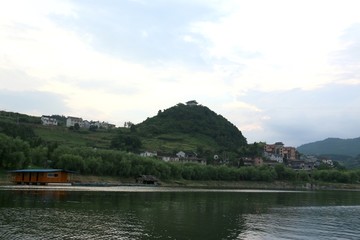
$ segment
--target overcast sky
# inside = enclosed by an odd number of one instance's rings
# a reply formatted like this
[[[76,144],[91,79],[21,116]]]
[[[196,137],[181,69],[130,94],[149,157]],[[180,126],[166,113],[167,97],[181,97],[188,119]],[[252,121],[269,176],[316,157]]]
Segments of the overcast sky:
[[[121,126],[127,121],[139,123],[163,110],[182,102],[194,100],[223,116],[239,128],[249,143],[263,141],[270,143],[281,141],[288,146],[295,146],[329,137],[351,138],[360,137],[360,0],[291,0],[243,0],[80,0],[72,1],[40,0],[0,1],[0,110],[19,112],[37,116],[55,114],[80,117],[84,119],[106,121]]]

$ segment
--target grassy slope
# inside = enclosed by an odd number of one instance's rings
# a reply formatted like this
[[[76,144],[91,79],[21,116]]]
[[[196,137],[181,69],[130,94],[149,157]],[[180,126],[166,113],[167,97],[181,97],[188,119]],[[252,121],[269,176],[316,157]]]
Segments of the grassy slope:
[[[88,146],[102,148],[109,148],[112,137],[113,138],[120,132],[129,132],[129,129],[101,130],[102,129],[93,132],[83,129],[79,131],[71,131],[64,127],[45,126],[39,125],[33,125],[35,133],[45,141],[50,142],[56,142],[60,145],[65,145],[75,147]],[[174,150],[181,151],[179,150],[188,151],[196,151],[198,146],[202,146],[204,150],[217,148],[217,144],[209,137],[200,135],[196,135],[177,133],[171,134],[164,134],[154,137],[140,137],[142,144],[142,149],[152,151],[173,152]]]
[[[115,131],[101,130],[101,129],[94,132],[85,129],[78,131],[72,131],[60,126],[58,127],[50,126],[34,125],[34,132],[44,140],[48,142],[56,142],[60,145],[75,146],[88,146],[102,148],[109,148],[111,139],[115,136]]]
[[[171,152],[175,150],[178,151],[182,150],[183,151],[196,151],[198,146],[202,146],[204,150],[217,148],[218,147],[214,140],[206,136],[177,133],[170,134],[162,134],[155,137],[141,138],[143,145],[143,150],[155,150],[165,152]]]
[[[27,118],[33,122],[20,122],[20,123],[31,127],[37,136],[41,137],[41,139],[47,142],[55,142],[59,145],[64,145],[72,147],[81,147],[83,146],[109,149],[111,141],[119,132],[129,133],[130,130],[125,128],[120,128],[112,130],[105,130],[99,129],[94,132],[85,129],[81,129],[78,131],[72,131],[63,126],[44,126],[40,124],[33,124],[36,122],[40,122],[40,117],[35,117],[23,115],[23,118]],[[219,146],[214,139],[208,136],[200,134],[179,133],[173,132],[174,133],[155,135],[149,135],[145,136],[140,133],[138,136],[142,142],[142,146],[141,150],[158,151],[169,153],[176,151],[197,151],[199,146],[204,151],[210,150],[212,151],[217,150]],[[0,112],[0,120],[16,123],[21,115],[17,113]]]

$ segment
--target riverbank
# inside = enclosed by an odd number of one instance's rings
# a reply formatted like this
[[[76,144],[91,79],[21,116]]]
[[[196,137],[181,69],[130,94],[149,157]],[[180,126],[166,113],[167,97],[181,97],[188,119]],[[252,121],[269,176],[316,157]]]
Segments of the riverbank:
[[[271,182],[243,181],[199,181],[185,180],[174,180],[160,181],[159,185],[163,187],[176,187],[193,188],[226,189],[254,189],[277,190],[360,190],[360,184],[351,184],[333,183],[317,182],[312,184],[304,182],[277,181]],[[121,178],[110,176],[77,175],[74,175],[71,180],[78,185],[89,186],[133,186],[137,185],[134,178]],[[5,172],[0,173],[0,185],[13,185],[8,174]]]

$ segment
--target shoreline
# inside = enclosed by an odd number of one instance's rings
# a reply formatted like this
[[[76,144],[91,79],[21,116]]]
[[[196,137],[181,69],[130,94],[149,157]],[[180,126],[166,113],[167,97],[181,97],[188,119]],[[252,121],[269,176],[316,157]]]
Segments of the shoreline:
[[[244,181],[210,181],[178,180],[172,180],[160,181],[159,184],[137,184],[133,178],[121,178],[110,176],[102,176],[80,175],[72,177],[71,181],[73,185],[71,183],[63,184],[51,184],[41,187],[60,187],[85,189],[87,187],[95,187],[114,188],[118,187],[139,188],[147,188],[151,187],[164,188],[175,188],[201,189],[238,190],[247,190],[251,189],[256,190],[277,190],[302,191],[325,190],[355,190],[360,191],[360,183],[352,184],[317,182],[314,183],[304,182],[276,181],[272,182]],[[0,179],[0,189],[8,188],[19,189],[26,189],[27,186],[33,189],[40,186],[34,185],[17,185],[12,183],[8,177],[2,176]]]
[[[280,182],[241,182],[207,181],[175,181],[173,182],[162,182],[159,184],[147,184],[125,183],[95,183],[97,182],[89,183],[74,184],[69,183],[65,184],[59,184],[51,183],[47,185],[20,185],[2,182],[0,185],[0,190],[26,190],[77,191],[144,191],[148,192],[153,191],[159,192],[164,191],[183,191],[187,190],[200,191],[322,191],[326,190],[343,191],[360,191],[360,184],[338,184],[328,183],[316,184],[302,183]]]

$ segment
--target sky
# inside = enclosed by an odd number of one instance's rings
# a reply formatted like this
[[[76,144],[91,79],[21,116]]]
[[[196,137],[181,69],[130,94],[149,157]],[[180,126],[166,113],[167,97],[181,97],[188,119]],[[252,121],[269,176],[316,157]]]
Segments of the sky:
[[[139,123],[165,109],[190,100],[194,100],[226,118],[240,130],[250,143],[262,141],[270,144],[281,140],[286,146],[296,146],[330,137],[353,138],[360,136],[360,5],[358,0],[202,0],[33,0],[0,0],[0,110],[18,112],[36,116],[56,114],[109,122],[123,127],[125,121]]]

